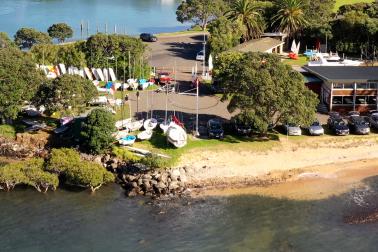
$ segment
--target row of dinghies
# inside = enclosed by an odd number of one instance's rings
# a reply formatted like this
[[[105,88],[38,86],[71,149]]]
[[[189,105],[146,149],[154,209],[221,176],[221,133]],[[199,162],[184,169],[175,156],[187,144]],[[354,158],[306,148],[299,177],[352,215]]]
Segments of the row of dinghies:
[[[171,122],[163,122],[159,124],[157,120],[153,118],[145,120],[140,120],[132,121],[130,118],[125,120],[117,121],[115,125],[118,131],[114,136],[117,140],[120,145],[125,146],[129,146],[134,144],[137,139],[141,141],[150,140],[152,136],[158,125],[159,127],[167,137],[167,141],[177,148],[183,148],[187,143],[187,135],[185,130],[181,122],[179,122],[175,116]],[[132,132],[138,131],[144,128],[137,135],[129,134]]]
[[[71,66],[67,68],[66,68],[65,64],[59,64],[55,66],[51,65],[37,65],[37,67],[43,71],[47,77],[48,78],[52,79],[56,78],[61,75],[67,74],[74,75],[79,75],[84,78],[88,79],[92,81],[96,80],[99,81],[116,81],[117,79],[114,71],[113,68],[93,68],[89,69],[88,67],[80,68]]]

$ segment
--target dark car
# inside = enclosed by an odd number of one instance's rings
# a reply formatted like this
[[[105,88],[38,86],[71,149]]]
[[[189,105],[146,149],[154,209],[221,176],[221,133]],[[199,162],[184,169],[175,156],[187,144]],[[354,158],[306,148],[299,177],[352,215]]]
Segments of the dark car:
[[[234,129],[237,133],[237,134],[245,136],[248,135],[250,135],[252,131],[252,126],[249,124],[244,122],[238,118],[236,117],[237,118],[233,118],[232,122]]]
[[[373,129],[378,130],[378,111],[371,111],[369,117],[369,121],[371,128],[375,128]]]
[[[348,135],[349,133],[349,128],[346,122],[339,116],[330,116],[327,123],[329,128],[333,131],[334,134],[343,136],[344,135]]]
[[[359,114],[355,113],[350,113],[350,115],[348,118],[348,124],[350,128],[351,131],[356,134],[369,134],[370,132],[370,125],[366,117],[360,116]]]
[[[207,126],[208,137],[211,138],[217,138],[222,139],[224,136],[224,131],[221,123],[220,122],[220,121],[213,119],[212,119],[208,121]]]
[[[152,34],[148,33],[142,33],[141,35],[140,33],[140,38],[142,41],[149,42],[156,42],[158,40],[157,37]]]

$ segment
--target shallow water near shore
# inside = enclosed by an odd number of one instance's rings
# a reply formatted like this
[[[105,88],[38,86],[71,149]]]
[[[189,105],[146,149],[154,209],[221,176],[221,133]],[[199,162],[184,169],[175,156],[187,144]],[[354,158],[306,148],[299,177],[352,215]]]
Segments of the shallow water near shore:
[[[322,200],[300,201],[248,195],[227,197],[212,197],[155,202],[148,205],[148,198],[126,198],[122,189],[116,185],[106,186],[94,194],[86,192],[71,192],[63,190],[41,194],[29,189],[21,189],[8,193],[0,192],[0,243],[1,251],[375,251],[378,244],[378,224],[358,225],[348,225],[343,222],[343,216],[359,211],[368,207],[376,207],[378,178],[371,178],[366,182],[366,186],[354,189],[343,195]]]
[[[116,25],[116,32],[124,34],[125,30],[127,34],[135,35],[144,32],[158,33],[182,30],[190,25],[184,25],[176,21],[176,16],[175,12],[178,5],[181,1],[173,0],[47,0],[1,0],[0,9],[0,30],[6,32],[12,37],[20,27],[31,27],[46,32],[47,28],[52,24],[60,22],[68,23],[75,30],[74,39],[78,39],[87,37],[87,29],[89,21],[89,34],[93,34],[97,31],[104,32],[107,23],[107,33],[113,33]],[[84,24],[82,37],[80,26],[82,22]]]

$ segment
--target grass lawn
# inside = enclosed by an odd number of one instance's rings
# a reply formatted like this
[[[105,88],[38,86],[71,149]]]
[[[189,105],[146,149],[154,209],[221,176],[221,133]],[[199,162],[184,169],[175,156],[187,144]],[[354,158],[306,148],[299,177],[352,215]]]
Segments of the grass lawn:
[[[130,108],[128,104],[126,104],[128,103],[124,104],[123,110],[122,112],[122,107],[116,107],[115,112],[116,110],[116,114],[114,116],[115,120],[118,121],[124,119],[126,119],[130,117]]]
[[[16,136],[16,130],[13,126],[5,124],[6,125],[0,125],[0,136],[2,136],[6,138],[9,138],[14,139]]]
[[[269,150],[276,146],[280,145],[280,143],[277,136],[273,134],[269,136],[270,140],[264,140],[256,138],[247,138],[235,136],[226,135],[223,140],[213,139],[197,139],[188,134],[188,143],[185,147],[178,149],[174,147],[169,143],[167,142],[166,137],[160,132],[155,132],[151,140],[149,141],[137,142],[132,146],[134,147],[148,150],[156,154],[164,154],[170,156],[171,158],[168,163],[172,166],[176,164],[181,156],[182,155],[187,152],[194,149],[199,150],[217,150],[228,149],[232,148],[234,150],[241,149],[239,150],[247,149],[251,151],[261,152]]]
[[[290,65],[296,65],[301,66],[305,65],[308,61],[306,56],[300,56],[299,55],[298,60],[289,59],[285,59],[284,58],[283,63]]]
[[[171,36],[182,35],[196,33],[201,33],[203,32],[201,28],[200,27],[196,27],[194,28],[193,28],[186,30],[174,32],[166,33],[161,33],[155,35],[158,37]]]
[[[335,3],[334,11],[337,11],[338,10],[340,6],[348,4],[352,4],[364,2],[370,3],[375,1],[373,0],[336,0],[336,5]]]

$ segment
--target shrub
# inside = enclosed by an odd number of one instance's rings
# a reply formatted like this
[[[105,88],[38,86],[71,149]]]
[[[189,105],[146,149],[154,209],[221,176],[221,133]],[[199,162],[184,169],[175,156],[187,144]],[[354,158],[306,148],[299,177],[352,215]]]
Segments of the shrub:
[[[68,183],[72,185],[80,186],[86,188],[90,188],[92,192],[93,192],[100,188],[104,184],[114,181],[114,175],[108,171],[102,166],[96,163],[92,162],[85,161],[76,164],[76,165],[66,171],[66,178]]]
[[[170,165],[169,164],[167,160],[160,157],[156,155],[151,154],[141,159],[140,162],[141,163],[151,168],[157,169],[162,168],[166,168]]]
[[[0,136],[2,136],[6,138],[10,138],[14,139],[16,134],[16,131],[14,127],[10,125],[4,124],[6,125],[0,125]]]
[[[124,148],[117,147],[113,147],[112,152],[116,157],[126,162],[135,163],[140,161],[141,159],[141,158],[137,156],[128,150]]]
[[[60,174],[64,173],[66,171],[77,164],[81,162],[80,156],[78,152],[76,150],[67,148],[63,148],[59,149],[52,149],[50,157],[46,164],[45,170],[46,170],[53,173]]]

